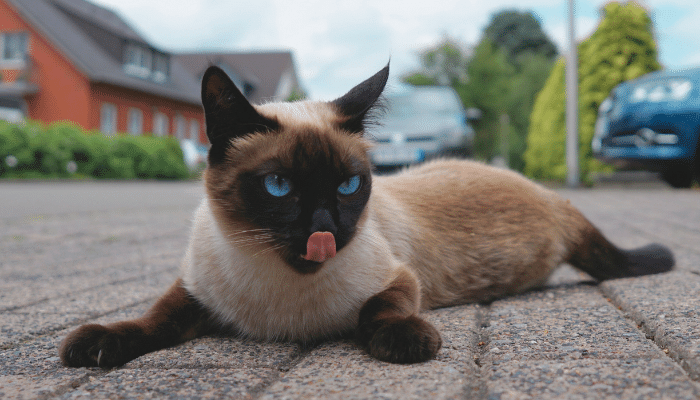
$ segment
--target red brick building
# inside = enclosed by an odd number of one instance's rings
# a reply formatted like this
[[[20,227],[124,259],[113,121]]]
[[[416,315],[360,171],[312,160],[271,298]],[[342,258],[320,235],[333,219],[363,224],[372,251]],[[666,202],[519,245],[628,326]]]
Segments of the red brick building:
[[[270,100],[284,99],[301,93],[290,52],[233,54],[188,54],[186,68],[176,55],[155,48],[113,12],[83,0],[0,0],[0,119],[17,119],[28,118],[46,123],[69,120],[87,129],[97,129],[106,134],[124,132],[136,135],[147,133],[176,136],[181,139],[191,138],[202,144],[207,143],[201,106],[199,81],[206,65],[193,62],[203,60],[207,63],[220,65],[229,70],[242,87],[250,90],[251,98]]]
[[[81,0],[0,0],[0,110],[7,115],[17,114],[47,123],[62,120],[74,121],[86,129],[97,129],[107,134],[126,132],[137,135],[150,132],[156,135],[173,135],[205,142],[204,123],[199,96],[199,84],[195,77],[173,60],[171,55],[152,46],[111,11]]]

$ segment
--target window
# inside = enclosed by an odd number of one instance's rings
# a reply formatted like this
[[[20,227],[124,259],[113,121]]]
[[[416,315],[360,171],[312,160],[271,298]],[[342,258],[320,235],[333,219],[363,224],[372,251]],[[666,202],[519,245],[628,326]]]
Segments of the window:
[[[26,60],[28,53],[28,35],[23,32],[7,32],[9,33],[0,34],[0,61],[22,62]]]
[[[150,79],[157,83],[163,83],[168,80],[169,70],[170,56],[139,43],[127,43],[124,49],[124,71],[128,74],[145,79]]]
[[[155,53],[154,58],[153,67],[152,78],[155,82],[160,83],[167,81],[168,74],[169,68],[169,57],[165,54],[159,53]]]
[[[124,69],[126,73],[143,78],[148,78],[151,73],[152,54],[151,50],[143,46],[136,44],[127,44],[125,51],[125,62]]]
[[[181,140],[188,139],[187,131],[186,122],[184,118],[181,114],[177,114],[174,121],[175,125],[175,134],[178,140]]]
[[[102,133],[106,135],[111,136],[115,134],[117,130],[117,107],[113,104],[107,103],[103,103],[101,108],[100,119],[100,129]]]
[[[141,135],[143,132],[143,112],[136,108],[131,108],[128,114],[127,125],[127,129],[129,133],[135,136]]]
[[[154,136],[158,136],[159,137],[168,135],[168,125],[169,121],[167,115],[161,112],[156,112],[154,116],[153,131]]]
[[[199,121],[195,120],[191,120],[190,122],[189,133],[189,138],[193,140],[198,143],[199,141],[199,136],[200,128]]]

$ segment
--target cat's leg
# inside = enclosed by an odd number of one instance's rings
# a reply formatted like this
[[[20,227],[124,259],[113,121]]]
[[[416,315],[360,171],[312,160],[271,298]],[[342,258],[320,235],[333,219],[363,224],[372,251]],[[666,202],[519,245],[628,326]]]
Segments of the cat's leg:
[[[386,289],[370,298],[361,308],[356,336],[361,345],[367,348],[370,355],[380,360],[397,363],[413,363],[426,361],[435,357],[442,344],[439,332],[429,323],[418,316],[420,308],[420,289],[416,277],[404,268]]]
[[[59,352],[63,364],[70,367],[97,367],[109,368],[122,365],[131,360],[144,354],[180,343],[208,333],[212,328],[211,314],[200,305],[187,291],[182,284],[182,280],[178,279],[174,285],[154,304],[146,314],[138,319],[105,325],[91,324],[83,326],[71,332],[60,345]]]

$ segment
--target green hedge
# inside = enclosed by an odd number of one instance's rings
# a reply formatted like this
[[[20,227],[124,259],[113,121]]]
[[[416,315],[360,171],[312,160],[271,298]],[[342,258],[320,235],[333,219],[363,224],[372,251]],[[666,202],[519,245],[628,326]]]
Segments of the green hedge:
[[[161,138],[146,136],[136,136],[120,135],[108,137],[96,132],[85,132],[75,124],[62,122],[46,126],[31,121],[20,125],[0,121],[0,178],[18,178],[22,179],[45,178],[148,179],[184,179],[190,176],[177,140],[171,137]]]
[[[660,69],[655,42],[652,33],[652,22],[645,9],[632,2],[621,4],[612,1],[604,7],[604,16],[597,29],[588,39],[578,45],[579,107],[579,156],[581,179],[587,180],[589,172],[608,168],[597,162],[592,156],[591,143],[599,106],[615,86],[624,81],[634,79],[644,74]],[[564,180],[567,172],[565,163],[566,131],[565,61],[561,58],[556,64],[543,88],[537,96],[531,116],[525,155],[525,173],[532,178]]]

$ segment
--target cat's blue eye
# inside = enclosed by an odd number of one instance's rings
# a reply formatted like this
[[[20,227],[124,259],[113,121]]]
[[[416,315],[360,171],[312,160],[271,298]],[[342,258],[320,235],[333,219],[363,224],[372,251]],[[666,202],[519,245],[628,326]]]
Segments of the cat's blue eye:
[[[355,175],[350,178],[344,182],[339,186],[337,190],[342,195],[349,195],[353,194],[359,190],[361,184],[361,180],[359,175]]]
[[[264,177],[263,182],[266,191],[273,196],[278,197],[282,197],[288,195],[292,190],[292,186],[291,181],[287,178],[274,174],[269,174]]]

